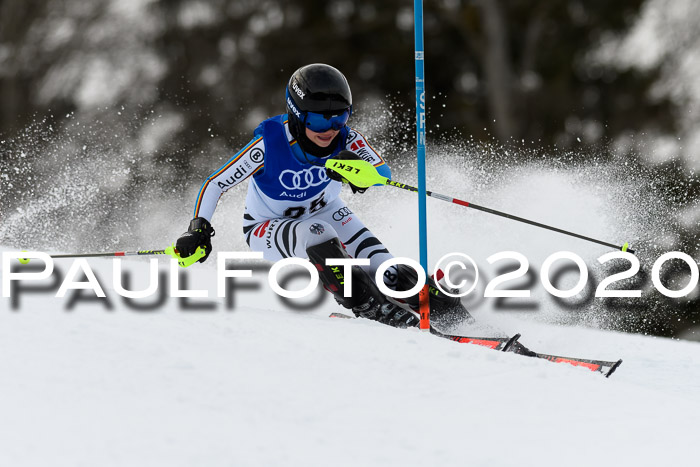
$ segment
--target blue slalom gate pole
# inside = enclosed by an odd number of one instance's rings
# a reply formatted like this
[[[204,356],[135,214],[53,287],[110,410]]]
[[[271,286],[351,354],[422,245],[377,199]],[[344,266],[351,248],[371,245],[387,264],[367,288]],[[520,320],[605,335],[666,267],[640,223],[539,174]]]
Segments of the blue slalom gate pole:
[[[428,277],[427,245],[426,176],[425,163],[426,151],[425,147],[426,135],[425,129],[426,121],[426,106],[424,72],[423,16],[423,0],[414,0],[415,63],[416,99],[417,155],[419,207],[419,236],[420,264]],[[420,330],[430,330],[430,316],[428,286],[426,282],[420,294]]]

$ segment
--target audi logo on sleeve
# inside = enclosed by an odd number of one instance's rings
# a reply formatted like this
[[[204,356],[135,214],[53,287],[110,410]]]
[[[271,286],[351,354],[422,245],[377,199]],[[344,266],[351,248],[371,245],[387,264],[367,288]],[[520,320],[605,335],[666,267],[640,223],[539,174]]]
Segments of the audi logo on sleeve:
[[[348,208],[344,207],[334,212],[332,216],[333,220],[337,221],[341,221],[342,220],[346,217],[351,215],[352,211]]]
[[[280,184],[287,190],[304,190],[321,185],[330,180],[327,175],[325,167],[311,167],[313,168],[304,169],[300,171],[293,171],[288,169],[281,172],[279,179]]]

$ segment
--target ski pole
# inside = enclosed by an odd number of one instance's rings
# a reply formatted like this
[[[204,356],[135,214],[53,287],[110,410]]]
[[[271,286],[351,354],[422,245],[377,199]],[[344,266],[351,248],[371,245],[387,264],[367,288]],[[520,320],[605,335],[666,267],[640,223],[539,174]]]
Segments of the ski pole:
[[[391,186],[418,193],[418,188],[388,179],[380,175],[371,163],[363,160],[344,160],[330,159],[325,164],[326,168],[333,170],[341,175],[350,183],[358,187],[363,188],[378,184]],[[599,240],[576,233],[527,219],[444,195],[426,190],[427,196],[503,217],[520,222],[592,242],[626,252],[634,253],[627,242],[621,246]]]
[[[187,267],[195,263],[206,254],[205,247],[198,247],[194,254],[185,258],[180,257],[179,253],[173,244],[169,247],[161,250],[150,250],[128,251],[100,253],[56,254],[58,255],[48,255],[53,259],[76,258],[101,257],[145,256],[154,255],[167,255],[177,259],[180,267]],[[28,264],[29,258],[23,258],[19,260],[23,264]]]

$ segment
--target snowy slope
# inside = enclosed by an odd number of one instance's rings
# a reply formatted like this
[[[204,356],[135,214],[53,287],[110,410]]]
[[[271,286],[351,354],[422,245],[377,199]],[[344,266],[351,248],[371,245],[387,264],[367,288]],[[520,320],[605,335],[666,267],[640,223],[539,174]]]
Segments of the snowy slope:
[[[306,311],[294,311],[272,294],[266,285],[257,290],[237,289],[233,308],[217,297],[215,271],[209,263],[187,271],[189,287],[209,290],[210,298],[190,300],[215,306],[209,311],[186,309],[174,298],[145,312],[128,308],[112,289],[112,260],[89,261],[106,292],[112,309],[100,302],[79,300],[69,309],[71,294],[62,300],[49,293],[22,292],[15,307],[9,299],[0,299],[0,466],[102,466],[395,465],[554,466],[687,465],[695,458],[696,425],[700,415],[700,344],[580,328],[560,327],[523,318],[490,318],[507,332],[522,331],[522,343],[542,352],[625,361],[610,380],[586,370],[447,341],[412,330],[398,330],[363,320],[333,320],[326,316],[337,307],[328,299]],[[138,283],[146,279],[148,263],[140,259],[123,261]],[[264,274],[257,271],[253,280],[264,280]]]
[[[607,311],[595,301],[574,312],[553,301],[538,282],[526,286],[532,290],[528,311],[506,312],[482,297],[485,284],[499,273],[485,259],[500,251],[513,250],[526,255],[535,274],[548,255],[563,249],[580,255],[591,268],[606,248],[434,200],[429,200],[430,266],[446,253],[459,252],[472,256],[480,267],[481,283],[465,302],[483,327],[459,331],[481,333],[490,325],[510,335],[520,331],[522,344],[541,352],[608,360],[625,359],[621,368],[609,379],[582,369],[446,341],[412,330],[401,331],[363,320],[333,320],[326,317],[338,307],[325,295],[316,303],[313,296],[294,308],[282,302],[266,285],[266,265],[260,262],[251,281],[242,280],[227,299],[216,298],[216,272],[213,260],[184,271],[190,289],[208,289],[207,300],[145,299],[142,310],[118,297],[112,287],[112,260],[89,260],[109,300],[88,300],[88,291],[61,299],[53,297],[71,262],[61,262],[54,277],[38,285],[46,290],[21,291],[15,301],[0,299],[0,466],[114,466],[379,465],[598,466],[691,464],[694,460],[695,427],[700,416],[700,344],[554,324],[602,324],[620,310]],[[593,237],[616,242],[655,238],[666,248],[665,226],[677,215],[677,208],[638,186],[644,185],[617,165],[570,168],[510,165],[502,160],[478,163],[449,150],[444,156],[432,151],[427,188]],[[114,206],[98,204],[90,215],[55,216],[51,213],[85,206],[90,190],[61,185],[60,196],[38,190],[19,211],[3,213],[0,232],[6,250],[60,245],[66,251],[87,251],[97,245],[106,249],[163,248],[185,229],[198,185],[193,182],[190,193],[144,195],[140,207],[150,216],[113,225],[91,224]],[[416,196],[387,186],[356,197],[344,194],[351,208],[397,256],[417,257]],[[213,220],[215,251],[246,251],[239,226],[245,189],[233,189],[224,196]],[[138,289],[148,280],[148,261],[128,258],[124,263]],[[393,166],[396,180],[415,184],[413,167]],[[110,181],[111,172],[87,171],[98,187]],[[659,295],[645,288],[642,300],[656,300]],[[163,275],[169,276],[165,260],[160,258]]]

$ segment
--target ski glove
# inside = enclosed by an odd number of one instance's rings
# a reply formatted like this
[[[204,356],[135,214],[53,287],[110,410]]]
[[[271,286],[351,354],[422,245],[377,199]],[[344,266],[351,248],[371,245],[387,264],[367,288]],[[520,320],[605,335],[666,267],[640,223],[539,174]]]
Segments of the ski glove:
[[[327,176],[331,179],[334,180],[349,184],[351,188],[353,193],[359,193],[361,194],[365,192],[367,188],[361,188],[356,186],[349,182],[337,172],[333,170],[327,168],[326,171]],[[351,151],[347,150],[343,150],[333,157],[333,159],[342,160],[362,160],[358,155]]]
[[[197,217],[191,221],[187,232],[181,235],[176,242],[176,247],[181,257],[185,258],[193,255],[199,246],[205,248],[205,255],[198,261],[202,263],[207,259],[212,250],[211,237],[215,236],[215,231],[209,222],[205,218]]]

